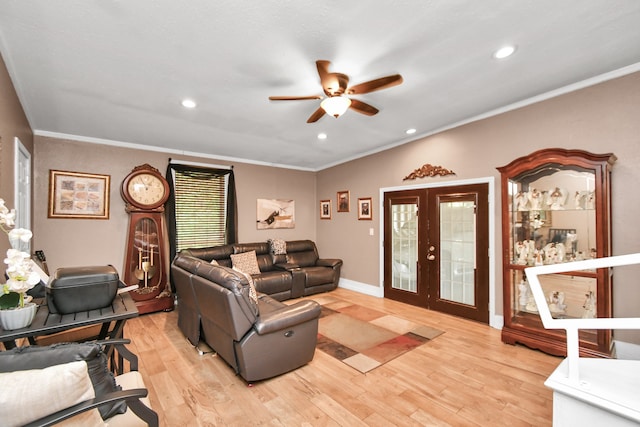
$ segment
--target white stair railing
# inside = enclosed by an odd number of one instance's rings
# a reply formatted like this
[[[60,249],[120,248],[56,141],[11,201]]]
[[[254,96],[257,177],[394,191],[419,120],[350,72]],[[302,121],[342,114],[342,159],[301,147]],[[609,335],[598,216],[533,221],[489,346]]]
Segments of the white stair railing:
[[[568,380],[578,387],[580,383],[579,376],[579,339],[578,330],[583,329],[636,329],[640,330],[640,317],[627,318],[553,318],[538,276],[549,274],[614,267],[636,264],[640,264],[640,253],[632,254],[587,260],[540,266],[526,268],[525,272],[543,324],[546,329],[564,329],[566,332],[567,346]]]

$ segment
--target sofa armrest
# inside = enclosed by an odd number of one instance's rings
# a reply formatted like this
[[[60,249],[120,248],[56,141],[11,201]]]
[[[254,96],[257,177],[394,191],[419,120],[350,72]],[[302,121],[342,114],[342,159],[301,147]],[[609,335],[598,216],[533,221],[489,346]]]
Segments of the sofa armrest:
[[[157,413],[142,403],[139,399],[147,396],[148,392],[147,389],[132,389],[113,392],[103,396],[86,401],[39,419],[28,424],[24,427],[39,427],[52,426],[86,411],[97,408],[102,404],[120,401],[126,401],[131,410],[146,423],[150,426],[158,426],[158,418]]]
[[[275,269],[290,271],[295,269],[300,268],[299,265],[291,263],[279,263],[273,265]]]
[[[316,302],[311,300],[307,300],[283,307],[279,309],[260,316],[254,326],[258,334],[262,335],[285,329],[318,318],[321,312],[320,305]]]
[[[317,266],[323,266],[328,267],[335,268],[342,265],[343,261],[340,259],[318,259],[316,263]]]

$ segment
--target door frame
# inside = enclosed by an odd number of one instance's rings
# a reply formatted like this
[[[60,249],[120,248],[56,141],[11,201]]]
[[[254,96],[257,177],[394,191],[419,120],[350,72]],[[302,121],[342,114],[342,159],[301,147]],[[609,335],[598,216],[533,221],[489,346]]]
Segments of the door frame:
[[[31,214],[32,208],[32,155],[27,149],[18,137],[14,137],[14,207],[16,211],[15,228],[25,228],[33,231]],[[32,240],[28,242],[20,242],[20,249],[25,252],[31,253],[31,249]]]
[[[384,187],[379,189],[379,213],[379,241],[379,289],[384,290],[384,236],[382,230],[384,230],[384,193],[388,192],[419,189],[425,189],[441,187],[458,186],[473,184],[488,184],[488,192],[489,250],[489,325],[494,328],[501,329],[503,325],[503,316],[496,314],[497,303],[502,304],[502,301],[496,302],[496,275],[497,261],[502,259],[496,255],[495,237],[496,239],[496,219],[500,212],[496,211],[496,207],[495,178],[491,176],[479,178],[407,185],[391,187]]]

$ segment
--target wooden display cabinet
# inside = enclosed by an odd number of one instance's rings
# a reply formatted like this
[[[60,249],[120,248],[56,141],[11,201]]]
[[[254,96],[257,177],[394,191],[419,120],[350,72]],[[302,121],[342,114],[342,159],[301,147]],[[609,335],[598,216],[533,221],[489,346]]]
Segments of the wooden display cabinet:
[[[520,343],[559,356],[566,356],[566,339],[564,331],[544,329],[523,270],[529,266],[560,263],[611,255],[610,213],[610,182],[611,168],[616,159],[614,154],[593,154],[585,151],[553,148],[541,150],[517,159],[498,169],[501,173],[502,203],[504,325],[501,339],[508,344]],[[598,317],[612,317],[612,277],[610,269],[600,269],[593,271],[578,271],[540,277],[553,316],[565,318]],[[580,333],[580,352],[583,356],[612,357],[612,332],[608,330],[585,330]]]

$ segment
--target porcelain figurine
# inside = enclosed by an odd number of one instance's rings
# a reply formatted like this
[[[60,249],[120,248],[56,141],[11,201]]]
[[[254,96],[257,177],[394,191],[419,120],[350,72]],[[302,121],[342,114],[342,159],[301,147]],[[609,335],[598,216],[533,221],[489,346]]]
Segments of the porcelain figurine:
[[[566,192],[558,187],[554,187],[556,188],[549,192],[549,197],[547,203],[551,210],[560,210],[564,209],[564,205],[566,200]]]
[[[528,193],[528,197],[531,211],[532,210],[541,210],[542,206],[543,199],[543,195],[540,191],[535,188],[532,188]]]
[[[521,191],[516,194],[514,198],[517,210],[520,211],[528,211],[528,199],[527,194]]]
[[[596,203],[595,196],[595,192],[593,191],[590,192],[589,191],[586,197],[585,206],[586,209],[595,209],[595,201]]]
[[[534,264],[535,266],[539,266],[543,265],[542,251],[540,251],[536,249],[534,253]]]
[[[566,311],[565,296],[563,292],[553,291],[549,293],[548,303],[549,301],[549,309],[552,314],[564,314]]]
[[[582,308],[584,309],[582,317],[583,318],[587,319],[596,317],[596,299],[592,290],[585,294],[586,298]]]
[[[522,308],[526,307],[527,303],[529,302],[530,292],[529,286],[526,280],[527,279],[523,279],[518,286],[519,290],[519,304]]]

